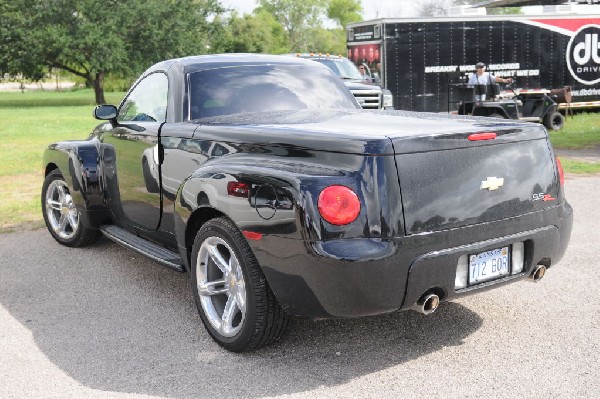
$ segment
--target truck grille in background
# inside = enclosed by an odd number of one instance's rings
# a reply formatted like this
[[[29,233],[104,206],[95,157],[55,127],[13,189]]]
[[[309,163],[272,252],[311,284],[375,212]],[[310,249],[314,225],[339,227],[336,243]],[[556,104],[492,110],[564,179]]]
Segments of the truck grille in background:
[[[375,90],[351,90],[352,94],[357,98],[363,109],[381,109],[381,98],[382,94],[381,91]]]

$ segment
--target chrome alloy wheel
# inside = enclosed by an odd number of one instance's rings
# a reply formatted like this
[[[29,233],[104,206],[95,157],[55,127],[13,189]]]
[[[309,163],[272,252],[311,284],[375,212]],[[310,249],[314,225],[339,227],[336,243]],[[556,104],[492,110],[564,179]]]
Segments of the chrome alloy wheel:
[[[55,233],[62,239],[71,239],[77,232],[79,225],[79,215],[65,182],[61,180],[53,180],[50,184],[46,192],[45,200],[45,204],[47,219]]]
[[[234,252],[225,240],[215,236],[209,236],[202,244],[199,250],[196,265],[197,287],[200,300],[203,310],[211,326],[221,335],[225,337],[233,337],[240,331],[244,323],[246,315],[246,295],[245,282],[241,267]]]

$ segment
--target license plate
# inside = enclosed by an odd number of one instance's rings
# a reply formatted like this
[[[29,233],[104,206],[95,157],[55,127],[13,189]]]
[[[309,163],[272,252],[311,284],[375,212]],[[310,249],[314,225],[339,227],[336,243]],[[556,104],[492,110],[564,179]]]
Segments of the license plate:
[[[491,280],[503,276],[510,274],[509,250],[509,246],[487,251],[477,254],[469,255],[469,284],[475,284]]]

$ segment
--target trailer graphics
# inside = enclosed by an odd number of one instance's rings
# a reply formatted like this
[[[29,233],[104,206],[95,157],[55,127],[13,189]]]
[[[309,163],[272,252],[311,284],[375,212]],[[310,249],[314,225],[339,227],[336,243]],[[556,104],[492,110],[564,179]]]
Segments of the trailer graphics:
[[[555,16],[499,16],[457,17],[421,19],[383,19],[350,24],[347,28],[348,57],[358,64],[366,62],[374,72],[378,72],[382,79],[382,85],[393,93],[395,109],[436,112],[455,112],[464,99],[461,88],[475,70],[475,63],[484,62],[487,66],[487,71],[498,77],[514,77],[516,89],[527,91],[559,89],[567,86],[571,86],[571,104],[561,103],[559,107],[585,108],[600,107],[600,15],[581,15]]]
[[[570,72],[575,79],[583,84],[590,85],[600,82],[600,46],[599,42],[600,30],[600,26],[596,25],[586,25],[579,29],[572,37],[568,44],[567,51],[567,64]]]

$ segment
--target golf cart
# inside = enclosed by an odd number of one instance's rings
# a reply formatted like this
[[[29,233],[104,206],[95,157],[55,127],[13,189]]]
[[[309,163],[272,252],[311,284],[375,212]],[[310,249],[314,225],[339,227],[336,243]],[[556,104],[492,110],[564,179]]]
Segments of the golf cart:
[[[543,123],[546,128],[553,130],[560,130],[564,124],[564,116],[558,110],[558,105],[548,94],[548,90],[530,91],[516,93],[512,83],[506,86],[512,91],[512,95],[500,98],[500,88],[498,84],[484,85],[461,85],[462,99],[459,103],[458,114],[463,115],[482,116],[493,117]],[[475,95],[480,96],[485,95],[486,101],[474,101]]]

